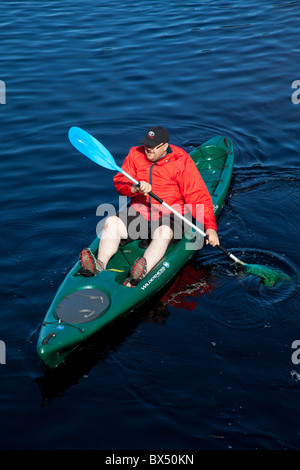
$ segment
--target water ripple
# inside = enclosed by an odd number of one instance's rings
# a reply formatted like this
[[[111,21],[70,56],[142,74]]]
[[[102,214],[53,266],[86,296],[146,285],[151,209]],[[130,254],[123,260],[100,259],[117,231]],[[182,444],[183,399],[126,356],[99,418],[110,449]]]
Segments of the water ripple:
[[[230,263],[225,259],[216,258],[216,254],[209,256],[205,259],[204,265],[208,265],[218,279],[217,287],[212,292],[209,297],[210,311],[212,318],[220,323],[233,328],[246,328],[267,327],[275,315],[284,322],[287,317],[286,311],[290,309],[294,317],[300,314],[294,305],[296,301],[294,297],[299,293],[299,271],[292,261],[274,252],[246,248],[241,250],[234,249],[230,250],[234,255],[250,264],[258,264],[276,269],[290,277],[291,281],[278,283],[273,287],[266,287],[258,276],[246,273],[234,264]],[[285,310],[280,307],[285,302]],[[203,301],[208,302],[205,296]]]

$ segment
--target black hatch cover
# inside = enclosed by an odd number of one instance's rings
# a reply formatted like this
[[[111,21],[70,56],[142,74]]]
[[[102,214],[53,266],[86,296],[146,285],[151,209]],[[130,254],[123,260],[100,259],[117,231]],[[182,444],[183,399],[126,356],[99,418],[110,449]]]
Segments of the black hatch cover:
[[[104,313],[109,305],[109,300],[106,294],[100,290],[87,288],[89,289],[82,289],[72,293],[64,298],[57,307],[56,312],[58,318],[65,322],[74,323],[86,323],[95,320]]]

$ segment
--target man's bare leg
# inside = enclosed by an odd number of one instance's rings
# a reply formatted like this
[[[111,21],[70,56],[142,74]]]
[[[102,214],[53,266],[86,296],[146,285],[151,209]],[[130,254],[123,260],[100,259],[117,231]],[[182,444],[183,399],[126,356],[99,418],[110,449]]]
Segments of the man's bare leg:
[[[99,244],[98,253],[97,257],[102,263],[105,269],[107,264],[113,255],[117,252],[119,245],[121,239],[126,239],[128,236],[127,230],[124,223],[118,216],[112,216],[107,218],[101,237]]]
[[[147,272],[149,272],[161,259],[164,255],[169,245],[170,240],[172,239],[173,233],[172,229],[166,225],[162,225],[155,230],[152,238],[151,242],[148,247],[145,251],[144,256],[147,262]]]

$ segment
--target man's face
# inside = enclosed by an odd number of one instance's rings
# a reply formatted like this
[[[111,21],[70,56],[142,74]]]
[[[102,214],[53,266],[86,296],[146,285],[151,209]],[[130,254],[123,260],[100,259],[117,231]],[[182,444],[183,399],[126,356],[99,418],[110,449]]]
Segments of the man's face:
[[[147,157],[151,162],[155,162],[161,158],[166,152],[168,147],[168,143],[162,143],[155,147],[151,147],[146,145],[144,145],[145,153]]]

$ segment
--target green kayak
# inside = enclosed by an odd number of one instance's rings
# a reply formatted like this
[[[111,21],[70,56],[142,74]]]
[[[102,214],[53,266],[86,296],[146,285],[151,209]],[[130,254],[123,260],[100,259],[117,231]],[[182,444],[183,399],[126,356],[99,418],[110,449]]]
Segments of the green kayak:
[[[96,276],[88,277],[83,273],[79,262],[72,268],[59,288],[46,314],[40,330],[37,346],[38,355],[46,366],[54,368],[60,365],[72,351],[105,326],[120,317],[133,311],[155,294],[171,280],[202,245],[199,235],[191,227],[180,241],[170,246],[162,260],[158,263],[136,287],[132,288],[123,286],[123,282],[128,275],[131,265],[135,259],[143,254],[144,249],[138,240],[129,243],[120,248],[107,265],[107,269]],[[230,184],[234,162],[234,150],[232,142],[226,137],[216,136],[194,150],[191,155],[212,196],[215,214],[218,217]],[[89,247],[95,254],[98,248],[99,240],[98,236]],[[195,237],[199,238],[195,244]]]

